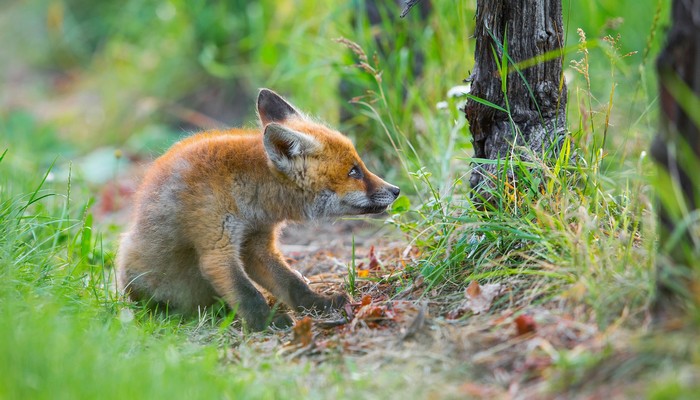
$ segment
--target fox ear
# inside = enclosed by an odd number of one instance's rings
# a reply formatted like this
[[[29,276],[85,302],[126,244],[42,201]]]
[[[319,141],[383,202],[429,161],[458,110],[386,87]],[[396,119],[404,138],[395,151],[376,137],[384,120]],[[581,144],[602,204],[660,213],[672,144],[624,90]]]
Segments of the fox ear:
[[[295,157],[314,154],[320,146],[317,140],[309,135],[289,129],[277,123],[273,122],[268,124],[265,128],[263,141],[266,153],[275,167],[281,171],[287,173],[291,172],[293,165],[293,160]]]
[[[273,122],[283,122],[291,117],[299,117],[300,113],[289,103],[276,93],[268,89],[264,88],[260,90],[257,101],[257,106],[258,114],[263,126]]]

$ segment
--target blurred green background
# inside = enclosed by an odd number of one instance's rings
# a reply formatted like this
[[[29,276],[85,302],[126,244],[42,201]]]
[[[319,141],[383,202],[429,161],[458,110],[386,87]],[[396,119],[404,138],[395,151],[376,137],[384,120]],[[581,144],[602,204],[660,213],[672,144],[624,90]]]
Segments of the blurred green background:
[[[460,85],[472,67],[475,2],[422,2],[404,19],[397,18],[402,6],[391,1],[300,1],[130,0],[121,2],[78,0],[6,0],[0,4],[0,146],[35,155],[24,167],[36,161],[46,165],[59,153],[59,163],[101,147],[118,148],[130,157],[159,155],[170,143],[189,133],[217,126],[255,125],[254,98],[259,87],[269,87],[286,96],[301,109],[340,127],[356,141],[361,152],[370,155],[370,167],[381,167],[390,175],[406,175],[406,171],[394,170],[399,164],[381,124],[391,118],[390,135],[402,135],[417,154],[403,154],[413,162],[408,169],[433,166],[436,174],[448,163],[444,148],[469,151],[468,133],[456,100],[438,110],[450,87]],[[607,34],[621,35],[619,54],[637,51],[632,57],[607,57],[611,46],[591,47],[591,90],[604,108],[612,84],[619,86],[614,95],[629,97],[622,106],[631,108],[615,114],[615,118],[636,121],[645,111],[655,91],[652,57],[658,48],[668,6],[654,0],[599,1],[564,3],[567,46],[578,42],[577,28],[582,28],[593,42]],[[387,107],[372,107],[348,103],[353,98],[379,89],[369,74],[352,66],[358,60],[347,48],[333,40],[342,36],[360,44],[380,72]],[[586,87],[580,74],[570,71],[570,112],[577,115],[577,87]],[[577,60],[581,56],[570,50],[566,57]]]

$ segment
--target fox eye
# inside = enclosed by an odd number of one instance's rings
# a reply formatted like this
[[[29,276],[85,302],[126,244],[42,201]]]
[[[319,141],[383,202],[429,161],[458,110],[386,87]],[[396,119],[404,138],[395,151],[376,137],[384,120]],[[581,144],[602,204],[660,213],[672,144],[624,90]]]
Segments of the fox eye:
[[[348,174],[349,177],[357,179],[361,179],[362,177],[362,173],[360,169],[356,166],[353,166]]]

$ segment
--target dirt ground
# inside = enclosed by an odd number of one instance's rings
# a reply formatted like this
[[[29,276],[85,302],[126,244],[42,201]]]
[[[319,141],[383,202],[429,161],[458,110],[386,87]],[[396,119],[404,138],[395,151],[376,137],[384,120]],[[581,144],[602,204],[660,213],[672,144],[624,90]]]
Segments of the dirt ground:
[[[288,226],[282,238],[282,249],[292,266],[310,280],[312,287],[320,293],[347,290],[348,268],[353,259],[352,248],[353,237],[355,242],[355,261],[358,277],[352,303],[342,315],[318,316],[305,320],[299,314],[295,328],[274,337],[263,337],[258,344],[262,352],[277,347],[277,353],[292,358],[302,358],[320,363],[341,353],[346,357],[356,357],[358,364],[377,367],[386,363],[422,365],[445,382],[438,397],[509,398],[549,398],[561,388],[552,387],[552,365],[561,358],[563,352],[576,355],[600,352],[609,340],[585,314],[576,315],[553,306],[512,305],[509,285],[480,285],[472,284],[463,290],[432,289],[421,277],[411,281],[407,270],[416,265],[421,251],[410,244],[410,240],[391,226],[383,226],[380,217],[367,221],[349,221],[323,222]],[[586,398],[609,398],[623,395],[623,388],[591,387],[586,390]],[[562,375],[562,386],[567,388],[569,378]]]
[[[309,315],[295,314],[296,324],[291,330],[252,335],[246,341],[255,351],[319,364],[342,357],[351,357],[360,365],[379,370],[388,365],[398,366],[409,365],[441,383],[437,398],[559,398],[565,392],[565,397],[600,398],[624,397],[629,390],[623,387],[588,386],[582,394],[576,384],[581,378],[562,375],[562,357],[586,357],[599,353],[613,341],[625,343],[625,330],[613,328],[601,333],[584,308],[576,309],[554,301],[534,306],[529,298],[513,288],[528,284],[515,278],[501,284],[456,283],[431,287],[414,269],[419,263],[422,251],[395,227],[385,223],[386,214],[371,218],[349,219],[290,224],[284,230],[279,244],[290,265],[304,276],[315,291],[323,293],[347,291],[351,288],[349,266],[355,265],[355,291],[351,293],[352,301],[344,310],[333,315]],[[127,226],[131,196],[143,171],[144,164],[135,167],[103,186],[94,208],[98,220],[120,226]],[[590,378],[606,381],[604,376]]]

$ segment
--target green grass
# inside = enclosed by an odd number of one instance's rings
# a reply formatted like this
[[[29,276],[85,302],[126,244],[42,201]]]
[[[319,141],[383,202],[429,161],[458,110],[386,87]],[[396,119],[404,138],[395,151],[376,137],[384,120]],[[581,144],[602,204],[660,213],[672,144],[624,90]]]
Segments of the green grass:
[[[497,307],[521,310],[538,304],[591,321],[603,332],[643,331],[653,289],[655,238],[651,161],[642,155],[656,128],[656,91],[653,63],[668,10],[658,1],[591,2],[584,5],[564,3],[569,90],[568,131],[564,155],[556,160],[502,161],[519,179],[516,188],[504,179],[493,189],[494,206],[478,207],[469,199],[470,143],[460,97],[447,98],[447,91],[468,76],[474,47],[470,37],[475,6],[432,1],[433,13],[424,21],[413,10],[407,19],[372,27],[356,7],[363,2],[236,2],[132,1],[119,8],[93,1],[15,1],[0,13],[0,41],[10,49],[0,55],[0,65],[18,64],[37,78],[0,117],[0,178],[0,398],[340,398],[425,397],[444,384],[458,385],[475,372],[469,364],[449,372],[435,367],[425,379],[423,361],[387,363],[369,368],[340,353],[320,365],[258,348],[260,336],[244,334],[230,319],[207,316],[187,321],[147,313],[117,298],[113,289],[113,260],[120,226],[100,226],[91,207],[100,188],[88,184],[71,160],[100,145],[118,146],[129,154],[154,155],[182,134],[179,108],[199,87],[214,86],[243,99],[264,85],[285,94],[301,108],[343,127],[367,157],[368,165],[409,194],[398,201],[389,220],[423,251],[405,281],[423,275],[439,300],[462,291],[470,281],[511,283],[509,298]],[[592,371],[617,353],[610,349],[587,356],[561,349],[550,375],[552,391],[579,388]],[[647,383],[657,399],[686,394],[693,385],[671,374],[659,374]],[[665,358],[650,350],[660,369],[668,372],[679,362],[697,373],[695,356]],[[249,123],[254,120],[252,99],[228,123]],[[633,379],[654,366],[642,363],[645,367],[618,374],[616,380]],[[337,96],[339,82],[349,82],[355,101]],[[23,36],[29,45],[18,47],[12,38],[27,26],[34,27]],[[422,74],[411,69],[420,52],[424,58]],[[587,43],[576,52],[580,26],[587,35]],[[354,52],[335,40],[341,36],[357,44]],[[75,93],[92,95],[87,103],[70,96]],[[0,67],[0,83],[9,82],[8,71]],[[346,283],[352,291],[357,289],[354,272]],[[343,106],[353,118],[339,121]],[[68,89],[53,86],[68,78]],[[353,67],[364,55],[365,67]],[[379,51],[394,46],[398,51]]]
[[[513,155],[503,160],[476,160],[458,153],[470,153],[453,133],[460,128],[458,102],[450,99],[447,105],[454,128],[442,127],[442,136],[433,141],[446,140],[439,151],[423,151],[393,117],[379,65],[360,68],[374,79],[374,97],[361,103],[374,113],[397,153],[402,155],[402,165],[418,195],[418,205],[393,215],[391,220],[421,247],[430,251],[411,268],[435,286],[463,287],[472,280],[487,282],[521,278],[525,288],[515,290],[516,304],[546,303],[553,298],[567,298],[588,304],[594,317],[602,327],[631,315],[638,321],[645,314],[653,291],[654,242],[655,222],[652,213],[648,178],[653,167],[636,146],[627,145],[624,139],[614,138],[615,150],[605,141],[608,131],[615,131],[613,107],[616,99],[614,88],[620,86],[625,93],[635,93],[638,89],[633,82],[615,81],[620,67],[631,56],[619,53],[619,41],[606,39],[595,42],[595,48],[605,50],[601,53],[592,52],[590,40],[569,48],[568,58],[573,59],[571,71],[580,74],[582,79],[571,78],[568,90],[581,96],[580,107],[572,96],[569,105],[570,133],[558,158],[549,161],[530,153],[528,163]],[[501,163],[504,176],[498,178],[489,194],[491,203],[473,202],[466,180],[471,162]],[[605,69],[612,80],[607,103],[599,101],[591,82],[592,73],[600,74]],[[628,129],[642,135],[652,133],[653,126],[640,117]],[[648,109],[654,98],[640,97],[632,107]],[[504,49],[502,75],[509,68]],[[440,117],[432,117],[435,124],[444,122]],[[367,57],[357,48],[360,60]],[[642,69],[638,73],[646,76],[650,72]],[[505,178],[508,170],[514,178]],[[446,160],[451,165],[441,168]]]
[[[231,320],[204,315],[198,319],[186,321],[146,312],[133,305],[123,303],[114,295],[111,265],[114,251],[105,251],[100,234],[92,231],[90,214],[85,205],[70,198],[70,189],[35,180],[25,174],[10,174],[9,168],[15,155],[7,151],[0,162],[0,243],[0,397],[9,399],[102,398],[271,398],[376,398],[378,388],[399,393],[409,391],[402,385],[408,374],[419,374],[420,368],[402,366],[402,375],[390,369],[378,375],[342,358],[319,366],[310,361],[300,361],[255,350],[257,335],[248,336],[231,327]]]

